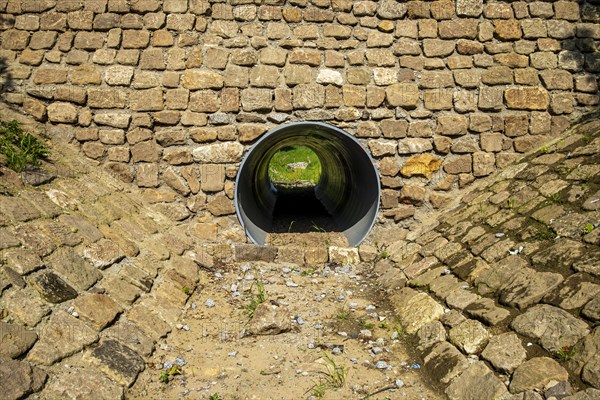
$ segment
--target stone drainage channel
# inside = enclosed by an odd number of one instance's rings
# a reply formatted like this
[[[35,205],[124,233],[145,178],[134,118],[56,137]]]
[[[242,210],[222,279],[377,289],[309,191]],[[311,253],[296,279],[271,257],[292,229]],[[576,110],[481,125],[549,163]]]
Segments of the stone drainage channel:
[[[317,267],[299,266],[293,263],[246,262],[209,272],[201,280],[205,286],[190,297],[174,331],[166,338],[160,340],[147,368],[126,395],[130,398],[169,399],[173,398],[226,399],[340,399],[393,399],[435,400],[443,398],[422,368],[423,363],[415,351],[410,338],[401,328],[389,303],[379,296],[376,279],[371,273],[373,263],[357,263],[352,265],[326,264]],[[264,303],[257,306],[251,319],[249,311],[260,292],[264,294]],[[335,375],[344,382],[331,381]]]

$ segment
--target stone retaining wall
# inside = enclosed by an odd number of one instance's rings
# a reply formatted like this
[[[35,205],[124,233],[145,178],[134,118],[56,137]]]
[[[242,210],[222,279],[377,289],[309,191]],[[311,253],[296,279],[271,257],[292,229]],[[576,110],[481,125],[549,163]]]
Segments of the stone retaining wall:
[[[600,12],[597,2],[443,1],[258,0],[7,0],[0,2],[2,41],[0,56],[6,64],[2,97],[7,102],[46,123],[50,135],[72,135],[86,156],[99,161],[124,180],[145,188],[147,197],[158,202],[178,202],[172,212],[184,220],[192,212],[207,210],[214,216],[233,214],[233,183],[243,152],[268,129],[289,121],[316,120],[332,123],[361,138],[381,167],[383,191],[382,204],[386,216],[400,220],[412,214],[412,205],[442,206],[452,198],[452,191],[507,165],[522,153],[565,130],[573,116],[598,103]],[[417,158],[410,169],[405,161],[421,153],[432,157]]]

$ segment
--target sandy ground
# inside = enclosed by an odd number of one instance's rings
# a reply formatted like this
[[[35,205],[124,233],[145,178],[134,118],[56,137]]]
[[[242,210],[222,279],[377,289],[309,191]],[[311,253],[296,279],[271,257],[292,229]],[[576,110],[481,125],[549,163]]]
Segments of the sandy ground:
[[[150,364],[127,394],[128,398],[174,399],[179,398],[204,399],[303,399],[312,398],[337,399],[439,399],[443,398],[428,381],[421,368],[421,361],[395,321],[393,313],[370,282],[368,264],[349,267],[324,267],[316,270],[276,264],[250,263],[233,266],[230,270],[207,273],[202,280],[203,286],[190,297],[178,329],[160,342]],[[291,332],[266,336],[245,336],[249,318],[244,308],[257,293],[254,283],[258,278],[263,282],[268,301],[287,309],[293,328]],[[327,358],[331,358],[338,369],[345,368],[343,387],[335,388],[327,385],[328,371],[335,368]],[[170,376],[169,383],[160,382],[173,364],[182,374]],[[367,397],[381,389],[385,390]]]

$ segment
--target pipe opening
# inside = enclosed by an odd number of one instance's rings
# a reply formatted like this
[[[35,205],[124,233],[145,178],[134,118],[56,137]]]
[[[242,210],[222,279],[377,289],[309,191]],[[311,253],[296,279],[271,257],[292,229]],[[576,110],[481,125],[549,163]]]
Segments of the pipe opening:
[[[266,243],[269,233],[302,232],[341,232],[346,238],[349,245],[356,246],[366,237],[374,223],[379,206],[380,190],[379,175],[369,154],[355,138],[333,125],[315,122],[290,123],[274,129],[261,138],[249,151],[242,162],[236,179],[235,202],[238,217],[250,240],[261,245]],[[293,157],[302,157],[298,161]]]
[[[302,145],[287,145],[274,153],[269,162],[269,176],[276,198],[273,212],[272,233],[334,232],[338,229],[332,216],[317,197],[316,192],[319,185],[322,173],[321,161],[315,151],[308,146]]]

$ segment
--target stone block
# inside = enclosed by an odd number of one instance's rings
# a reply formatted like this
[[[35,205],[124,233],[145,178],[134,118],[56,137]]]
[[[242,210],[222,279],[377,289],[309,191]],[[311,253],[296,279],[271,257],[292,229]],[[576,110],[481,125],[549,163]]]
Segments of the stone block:
[[[467,133],[467,118],[462,115],[440,115],[437,120],[437,126],[436,133],[449,136],[459,136],[463,135]]]
[[[445,21],[441,21],[438,25],[439,38],[443,39],[476,39],[478,32],[478,20],[472,19],[461,18]]]
[[[72,104],[68,103],[60,102],[56,102],[51,104],[47,107],[48,117],[48,121],[56,123],[73,123],[77,121],[78,112],[76,108]]]
[[[522,32],[521,27],[518,20],[512,19],[505,20],[498,20],[494,21],[494,30],[495,36],[502,40],[519,40],[522,36]]]
[[[453,53],[456,46],[456,42],[451,40],[429,39],[423,39],[423,50],[424,54],[428,57],[446,57]]]
[[[513,84],[513,72],[509,67],[505,66],[494,66],[484,71],[481,75],[481,81],[488,85],[496,85]]]
[[[130,96],[130,108],[134,111],[158,111],[162,110],[164,106],[163,99],[163,92],[161,88],[152,88],[154,89],[139,90],[132,92]]]
[[[518,88],[509,88],[505,90],[504,95],[507,107],[511,109],[538,110],[546,110],[549,104],[549,96],[547,91],[538,87],[522,87]]]
[[[182,84],[184,88],[192,90],[203,89],[219,89],[223,87],[224,83],[223,76],[219,73],[215,71],[205,70],[188,70],[183,73]]]
[[[398,106],[408,108],[416,108],[419,100],[419,91],[417,85],[412,83],[397,83],[386,88],[386,98],[390,105],[394,106]]]
[[[43,84],[57,84],[66,83],[67,79],[67,70],[60,68],[45,67],[41,67],[36,69],[33,75],[33,83],[40,85]]]
[[[122,47],[125,49],[137,49],[146,48],[150,41],[150,32],[145,30],[133,30],[125,29],[122,33]]]
[[[77,85],[99,85],[102,80],[101,71],[92,65],[80,65],[72,70],[70,80],[72,84]]]
[[[248,88],[241,91],[241,104],[244,111],[269,111],[272,107],[273,91],[269,89]],[[310,89],[306,89],[307,102],[312,92]],[[316,85],[312,88],[321,87]],[[306,108],[311,108],[310,106]]]
[[[88,89],[88,106],[91,108],[118,108],[122,109],[125,108],[126,98],[125,92],[118,90],[101,89]]]

